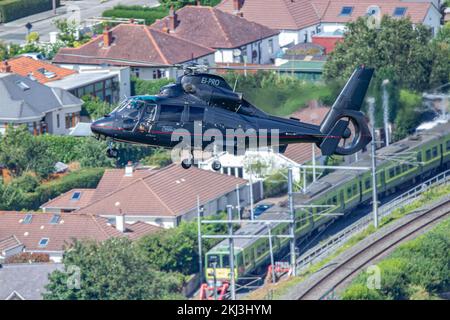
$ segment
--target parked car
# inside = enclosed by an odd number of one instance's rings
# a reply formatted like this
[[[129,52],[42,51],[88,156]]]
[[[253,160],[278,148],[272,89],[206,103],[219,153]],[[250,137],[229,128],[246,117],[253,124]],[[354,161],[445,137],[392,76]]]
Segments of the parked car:
[[[256,205],[254,208],[254,217],[256,218],[258,217],[263,213],[274,205],[275,204],[267,203],[263,203]]]
[[[38,52],[34,52],[30,53],[25,53],[20,55],[23,56],[31,58],[35,60],[46,60],[45,56],[42,53]]]

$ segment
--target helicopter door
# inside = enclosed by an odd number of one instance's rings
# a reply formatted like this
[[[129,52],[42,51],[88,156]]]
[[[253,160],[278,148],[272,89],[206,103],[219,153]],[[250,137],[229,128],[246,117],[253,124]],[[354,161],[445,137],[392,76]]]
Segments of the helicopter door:
[[[171,136],[174,131],[182,126],[182,118],[184,110],[184,105],[166,105],[162,104],[164,105],[160,105],[159,115],[157,120],[155,124],[155,130],[160,134],[159,138],[161,146],[171,147],[177,143],[171,141]]]

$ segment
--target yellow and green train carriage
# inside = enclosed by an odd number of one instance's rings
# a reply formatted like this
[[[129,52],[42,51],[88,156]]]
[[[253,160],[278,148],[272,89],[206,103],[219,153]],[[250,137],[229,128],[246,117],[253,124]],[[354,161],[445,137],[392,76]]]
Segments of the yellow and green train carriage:
[[[450,122],[416,134],[377,151],[377,184],[379,197],[383,197],[426,180],[437,173],[450,168]],[[308,213],[303,210],[296,210],[296,216],[295,235],[297,240],[301,239],[331,222],[337,216],[323,215],[318,214],[338,212],[347,215],[358,206],[367,204],[372,199],[372,181],[371,172],[337,170],[312,183],[305,194],[295,196],[295,204],[330,206],[327,210],[314,208]],[[269,243],[267,238],[243,238],[235,240],[235,270],[236,280],[246,276],[257,274],[267,266],[270,260],[269,249]],[[228,281],[230,276],[228,240],[224,240],[206,253],[205,260],[205,272],[207,280],[213,281],[213,262],[216,266],[216,279],[222,281]],[[256,224],[252,223],[243,225],[235,234],[268,234],[266,223]],[[264,220],[285,220],[290,217],[275,206],[261,215],[259,219]],[[289,239],[273,237],[273,249],[275,256],[281,257],[288,250]],[[289,226],[284,223],[273,223],[271,229],[272,234],[289,234]],[[357,167],[371,167],[370,156],[366,154],[358,161],[350,165]]]

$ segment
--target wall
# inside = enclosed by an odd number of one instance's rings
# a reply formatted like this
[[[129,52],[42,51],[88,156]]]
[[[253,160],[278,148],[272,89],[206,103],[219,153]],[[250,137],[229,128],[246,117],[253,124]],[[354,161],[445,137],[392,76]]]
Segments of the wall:
[[[311,42],[312,38],[311,37],[319,31],[318,29],[319,25],[315,25],[303,29],[297,30],[281,30],[281,32],[278,38],[279,38],[279,47],[283,47],[291,43],[292,43],[296,44],[305,42],[305,34],[307,42]]]

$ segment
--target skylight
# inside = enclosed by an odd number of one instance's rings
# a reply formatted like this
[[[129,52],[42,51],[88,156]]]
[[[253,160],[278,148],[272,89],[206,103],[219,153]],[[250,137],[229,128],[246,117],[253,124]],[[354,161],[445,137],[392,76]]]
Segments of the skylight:
[[[81,196],[81,192],[74,192],[72,195],[71,200],[76,201],[78,201],[79,200]]]
[[[404,7],[396,7],[394,11],[394,16],[399,17],[404,16],[406,12],[406,8]]]
[[[47,78],[52,78],[56,77],[56,74],[54,72],[46,70],[45,68],[41,68],[37,70],[38,72],[42,74]]]
[[[343,6],[340,15],[343,16],[350,16],[352,14],[353,8],[354,7],[347,6]]]
[[[25,218],[23,219],[22,224],[30,224],[32,220],[33,216],[32,214],[26,214]]]
[[[57,224],[59,221],[61,216],[58,214],[54,214],[56,215],[53,215],[50,221],[51,224]]]
[[[39,243],[39,247],[43,248],[47,246],[49,241],[49,239],[47,238],[43,238],[41,239],[40,239]]]
[[[16,85],[24,91],[29,90],[30,88],[25,82],[21,81],[17,81],[16,84]]]

